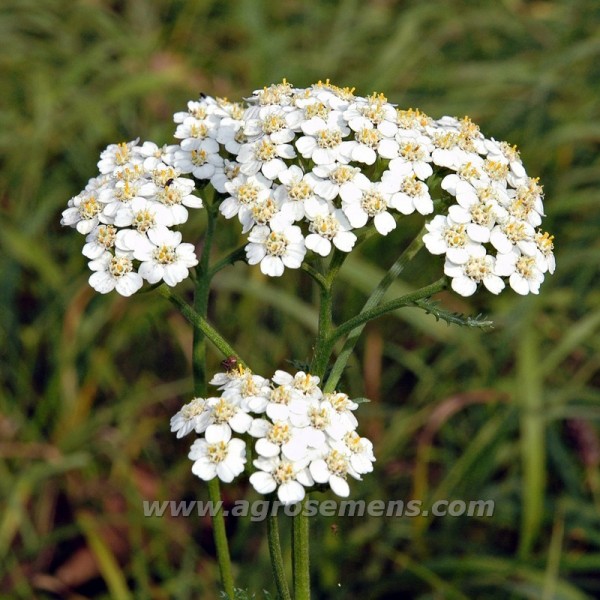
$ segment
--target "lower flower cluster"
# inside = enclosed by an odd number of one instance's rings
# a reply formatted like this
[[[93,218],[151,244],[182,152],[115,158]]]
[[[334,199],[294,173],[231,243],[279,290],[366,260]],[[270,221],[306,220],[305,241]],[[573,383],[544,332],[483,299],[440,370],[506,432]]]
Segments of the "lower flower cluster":
[[[216,477],[225,482],[230,482],[246,470],[250,473],[250,482],[261,495],[277,492],[278,499],[286,505],[303,501],[306,489],[320,484],[327,485],[340,497],[349,497],[348,475],[360,481],[362,475],[372,471],[375,459],[372,442],[356,433],[358,422],[354,414],[359,405],[342,392],[323,393],[319,386],[319,378],[301,371],[294,375],[278,369],[271,379],[264,378],[243,367],[237,367],[225,372],[216,374],[210,383],[218,388],[220,395],[208,398],[195,398],[181,408],[171,419],[171,431],[182,437],[193,431],[201,435],[191,446],[189,457],[193,461],[192,472],[203,480],[210,480]],[[253,444],[254,461],[248,465],[247,446]]]

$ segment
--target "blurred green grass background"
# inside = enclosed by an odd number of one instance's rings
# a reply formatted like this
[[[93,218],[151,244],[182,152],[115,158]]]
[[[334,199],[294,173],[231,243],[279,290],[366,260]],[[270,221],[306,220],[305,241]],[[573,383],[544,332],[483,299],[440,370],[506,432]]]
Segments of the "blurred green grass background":
[[[489,333],[447,327],[410,308],[369,326],[343,382],[346,392],[373,400],[360,408],[362,431],[376,441],[377,471],[352,487],[355,499],[493,499],[497,510],[492,518],[316,518],[311,521],[314,598],[507,599],[580,600],[600,597],[600,334],[600,241],[600,4],[595,0],[410,1],[124,0],[1,0],[0,5],[0,323],[1,392],[0,405],[0,591],[2,598],[212,599],[218,596],[218,576],[209,522],[202,518],[143,518],[142,499],[207,499],[205,485],[191,474],[186,441],[172,439],[167,420],[191,394],[190,330],[163,300],[148,294],[129,299],[96,296],[88,286],[80,236],[59,226],[60,211],[96,172],[99,151],[109,143],[139,137],[169,143],[174,129],[170,116],[201,92],[237,99],[284,77],[300,87],[328,77],[363,94],[377,90],[402,107],[418,107],[433,116],[469,114],[488,136],[518,144],[529,173],[540,176],[546,191],[546,228],[555,234],[558,271],[544,283],[540,297],[521,298],[507,290],[499,299],[483,292],[470,301],[446,294],[444,304],[458,311],[490,314],[497,326]],[[210,316],[263,375],[309,354],[316,323],[309,282],[297,273],[273,283],[242,264],[216,278]],[[391,264],[418,224],[410,219],[383,242],[372,242],[342,273],[344,288],[336,304],[339,317],[356,312],[383,270]],[[257,593],[272,588],[263,524],[232,518],[228,523],[237,584]],[[395,293],[441,272],[441,262],[424,256],[396,287]],[[255,497],[245,483],[226,490],[228,501]],[[211,354],[213,371],[221,358]]]

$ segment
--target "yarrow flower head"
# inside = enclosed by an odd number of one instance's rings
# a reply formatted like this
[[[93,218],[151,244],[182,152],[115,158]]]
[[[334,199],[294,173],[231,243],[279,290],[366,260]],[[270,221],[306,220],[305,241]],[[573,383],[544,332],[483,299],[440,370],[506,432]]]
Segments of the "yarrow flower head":
[[[189,276],[189,269],[197,264],[193,244],[181,243],[181,233],[170,228],[187,222],[189,214],[188,208],[202,208],[202,200],[193,194],[195,183],[190,179],[181,177],[181,171],[171,166],[174,154],[178,151],[176,146],[159,148],[153,142],[145,142],[140,146],[136,140],[131,142],[111,145],[102,152],[98,166],[101,175],[91,179],[81,193],[69,200],[68,207],[63,213],[61,224],[73,227],[86,236],[83,254],[90,259],[89,267],[93,272],[89,279],[90,285],[97,291],[104,294],[114,290],[127,297],[142,288],[144,279],[153,285],[163,279],[171,287]]]
[[[357,434],[358,422],[354,414],[359,405],[342,392],[322,394],[319,378],[303,371],[293,374],[279,370],[268,380],[243,367],[236,367],[212,377],[211,384],[219,388],[221,397],[194,398],[180,409],[171,419],[171,429],[179,438],[193,432],[201,436],[193,442],[189,455],[193,461],[192,472],[206,481],[217,477],[225,482],[230,482],[244,471],[248,443],[252,444],[254,459],[251,466],[249,479],[256,491],[262,494],[276,493],[281,503],[292,504],[301,501],[307,491],[319,484],[328,485],[338,496],[347,497],[350,492],[348,477],[360,480],[362,475],[372,471],[374,459],[372,442]]]
[[[381,92],[359,97],[353,89],[337,87],[328,80],[298,89],[286,80],[257,90],[242,103],[202,95],[174,115],[176,144],[160,147],[152,142],[111,144],[100,154],[99,175],[69,202],[62,221],[87,237],[84,251],[96,273],[105,271],[103,253],[130,259],[127,274],[139,274],[150,283],[156,281],[158,270],[132,246],[150,248],[146,242],[133,243],[132,230],[152,243],[162,226],[171,229],[187,222],[190,209],[200,208],[203,202],[194,194],[195,180],[202,186],[210,184],[217,193],[214,203],[225,220],[236,217],[247,240],[246,260],[270,277],[278,277],[315,256],[327,257],[333,252],[349,253],[356,246],[359,230],[371,228],[384,237],[402,224],[402,216],[418,213],[429,217],[424,243],[429,253],[445,256],[444,270],[458,294],[471,295],[480,285],[497,294],[508,284],[519,294],[536,293],[546,274],[555,270],[552,236],[540,229],[544,212],[542,186],[527,174],[516,147],[485,136],[471,119],[446,116],[434,120],[417,109],[396,108]],[[98,274],[89,280],[101,293],[114,288],[120,293],[138,290],[139,279],[129,275],[126,280]],[[437,176],[442,182],[436,198],[431,184]],[[191,253],[186,261],[177,262],[188,269],[193,266]]]

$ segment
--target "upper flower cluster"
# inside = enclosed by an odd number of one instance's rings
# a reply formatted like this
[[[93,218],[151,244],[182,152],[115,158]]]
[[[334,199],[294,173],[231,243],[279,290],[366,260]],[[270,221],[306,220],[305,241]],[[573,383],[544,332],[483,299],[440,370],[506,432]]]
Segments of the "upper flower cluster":
[[[93,273],[89,279],[90,285],[103,294],[115,289],[126,297],[141,289],[144,279],[153,284],[162,280],[172,287],[188,276],[189,268],[197,264],[193,245],[182,241],[181,233],[170,228],[187,222],[189,208],[200,208],[203,202],[192,193],[196,187],[192,180],[180,176],[180,172],[170,165],[173,148],[160,148],[150,141],[140,146],[133,142],[111,145],[102,152],[98,166],[100,175],[90,180],[84,190],[68,202],[68,207],[63,213],[61,224],[73,227],[87,238],[82,253],[90,259],[89,266]]]
[[[188,111],[175,114],[176,136],[182,140],[174,163],[181,171],[209,181],[225,197],[219,209],[226,218],[238,217],[244,233],[248,233],[247,258],[250,264],[260,263],[261,271],[274,277],[282,274],[285,267],[298,269],[308,249],[325,257],[335,248],[349,253],[357,239],[354,230],[371,224],[384,236],[397,226],[397,216],[417,212],[425,216],[435,212],[429,186],[432,176],[439,176],[447,201],[439,207],[450,206],[427,225],[429,232],[423,238],[430,253],[446,255],[445,272],[452,280],[452,286],[460,295],[472,295],[480,282],[495,294],[505,286],[503,276],[519,294],[537,293],[546,272],[554,272],[552,236],[537,229],[543,214],[542,189],[537,180],[528,177],[515,147],[485,137],[469,118],[444,117],[436,121],[418,110],[399,110],[381,94],[359,97],[352,90],[321,82],[302,90],[284,82],[254,92],[245,106],[207,97],[188,103]]]
[[[423,238],[429,253],[445,256],[444,270],[456,292],[468,297],[482,284],[496,295],[505,287],[505,279],[518,294],[537,293],[546,273],[554,272],[553,237],[539,229],[543,214],[543,192],[538,180],[528,177],[515,146],[484,136],[469,118],[444,117],[435,120],[418,110],[396,108],[381,93],[363,97],[327,82],[297,89],[285,81],[256,91],[243,104],[204,95],[188,103],[187,110],[174,114],[176,144],[160,149],[148,142],[139,147],[134,143],[109,146],[99,162],[101,176],[90,181],[85,191],[71,200],[62,220],[88,236],[85,254],[93,259],[91,285],[104,292],[114,288],[127,295],[140,287],[141,279],[133,269],[132,258],[142,261],[139,274],[153,283],[163,278],[170,286],[183,278],[194,261],[188,248],[182,250],[172,235],[167,241],[165,229],[185,222],[188,207],[200,207],[201,201],[191,194],[194,184],[179,174],[188,175],[216,189],[220,213],[227,219],[237,218],[248,241],[246,253],[248,264],[259,264],[262,272],[272,277],[300,267],[308,250],[326,258],[334,248],[349,253],[357,242],[356,230],[371,225],[383,236],[395,229],[401,216],[417,212],[425,216],[437,213],[427,225],[428,232]],[[430,186],[441,180],[442,196],[434,205]],[[139,236],[115,231],[120,227],[136,230]]]
[[[341,392],[323,394],[319,386],[319,378],[303,372],[292,375],[279,369],[270,381],[242,367],[215,375],[211,381],[221,392],[219,397],[195,398],[181,409],[171,420],[171,430],[181,437],[192,431],[203,435],[192,444],[189,456],[194,462],[192,472],[206,481],[217,477],[228,483],[244,471],[246,460],[246,442],[254,438],[254,458],[249,481],[259,493],[268,494],[276,491],[280,502],[290,504],[302,501],[306,489],[318,484],[328,484],[337,495],[344,497],[349,495],[348,475],[361,480],[361,475],[373,471],[373,444],[356,433],[357,421],[353,413],[358,405]]]

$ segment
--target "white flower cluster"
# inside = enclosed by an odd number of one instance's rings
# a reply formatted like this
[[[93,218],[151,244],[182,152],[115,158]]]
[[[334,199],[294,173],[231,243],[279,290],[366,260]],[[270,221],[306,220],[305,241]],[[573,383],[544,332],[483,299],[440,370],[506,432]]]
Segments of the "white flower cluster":
[[[291,504],[302,501],[306,489],[318,484],[327,484],[338,496],[347,497],[350,491],[347,479],[349,475],[356,479],[373,470],[373,443],[355,433],[358,424],[353,412],[359,405],[340,392],[323,393],[319,387],[319,378],[303,372],[294,375],[278,370],[270,380],[254,374],[247,368],[238,367],[215,375],[210,383],[221,391],[220,397],[195,398],[171,418],[171,430],[181,437],[193,431],[203,435],[193,443],[188,457],[193,461],[192,472],[205,481],[216,477],[225,482],[230,482],[244,471],[246,464],[246,443],[254,439],[254,458],[249,480],[257,492],[264,494],[275,492],[282,503]]]
[[[89,267],[93,272],[89,279],[90,285],[100,293],[108,293],[114,289],[123,296],[130,296],[142,287],[144,279],[152,284],[162,281],[172,287],[190,275],[188,269],[198,264],[193,245],[182,241],[181,233],[170,228],[187,222],[189,208],[202,208],[202,201],[192,193],[196,187],[192,180],[180,176],[180,171],[171,165],[178,146],[158,148],[152,141],[137,145],[137,141],[109,145],[102,153],[98,165],[100,175],[90,180],[82,192],[69,200],[67,209],[63,211],[61,224],[76,228],[78,232],[86,236],[83,255],[90,259]]]
[[[382,95],[355,96],[352,90],[321,82],[305,89],[295,88],[285,81],[254,92],[245,105],[208,97],[188,103],[188,111],[175,114],[176,135],[181,141],[173,164],[182,172],[210,182],[224,197],[219,209],[227,219],[237,217],[249,242],[246,248],[248,263],[258,264],[265,275],[280,276],[286,268],[299,268],[308,249],[325,257],[335,248],[348,253],[357,241],[354,230],[371,224],[384,236],[397,226],[395,215],[431,214],[435,209],[427,182],[434,173],[442,177],[442,187],[455,203],[429,223],[424,241],[431,254],[446,254],[445,273],[452,278],[452,288],[463,296],[471,295],[480,283],[495,294],[505,287],[502,277],[508,277],[511,287],[520,294],[537,293],[545,273],[555,270],[552,237],[538,229],[543,214],[542,187],[525,172],[517,150],[506,143],[485,138],[471,119],[444,117],[436,121],[417,110],[399,110]]]
[[[505,286],[505,277],[518,294],[537,293],[546,273],[554,272],[553,237],[539,229],[543,214],[543,192],[538,180],[528,177],[515,147],[485,137],[469,118],[442,117],[436,121],[418,110],[396,108],[381,94],[355,97],[353,90],[322,81],[307,88],[295,88],[285,81],[254,92],[243,104],[203,95],[174,116],[177,144],[161,148],[150,142],[111,145],[102,153],[99,167],[101,175],[91,180],[83,192],[70,200],[62,221],[87,236],[83,253],[91,259],[91,284],[102,294],[113,289],[126,296],[141,288],[142,279],[173,285],[185,278],[196,260],[190,244],[181,244],[180,235],[167,229],[187,220],[187,207],[201,207],[201,200],[192,194],[194,181],[179,176],[187,174],[216,190],[220,213],[227,219],[237,218],[248,241],[246,252],[248,264],[258,264],[265,275],[281,276],[286,268],[299,269],[308,250],[326,258],[334,248],[349,253],[357,241],[355,230],[371,225],[383,236],[394,230],[401,215],[434,213],[429,185],[440,178],[444,196],[439,213],[428,223],[424,243],[431,254],[445,256],[444,273],[452,279],[452,289],[466,297],[474,293],[480,283],[497,295]],[[137,273],[132,260],[141,262]]]

